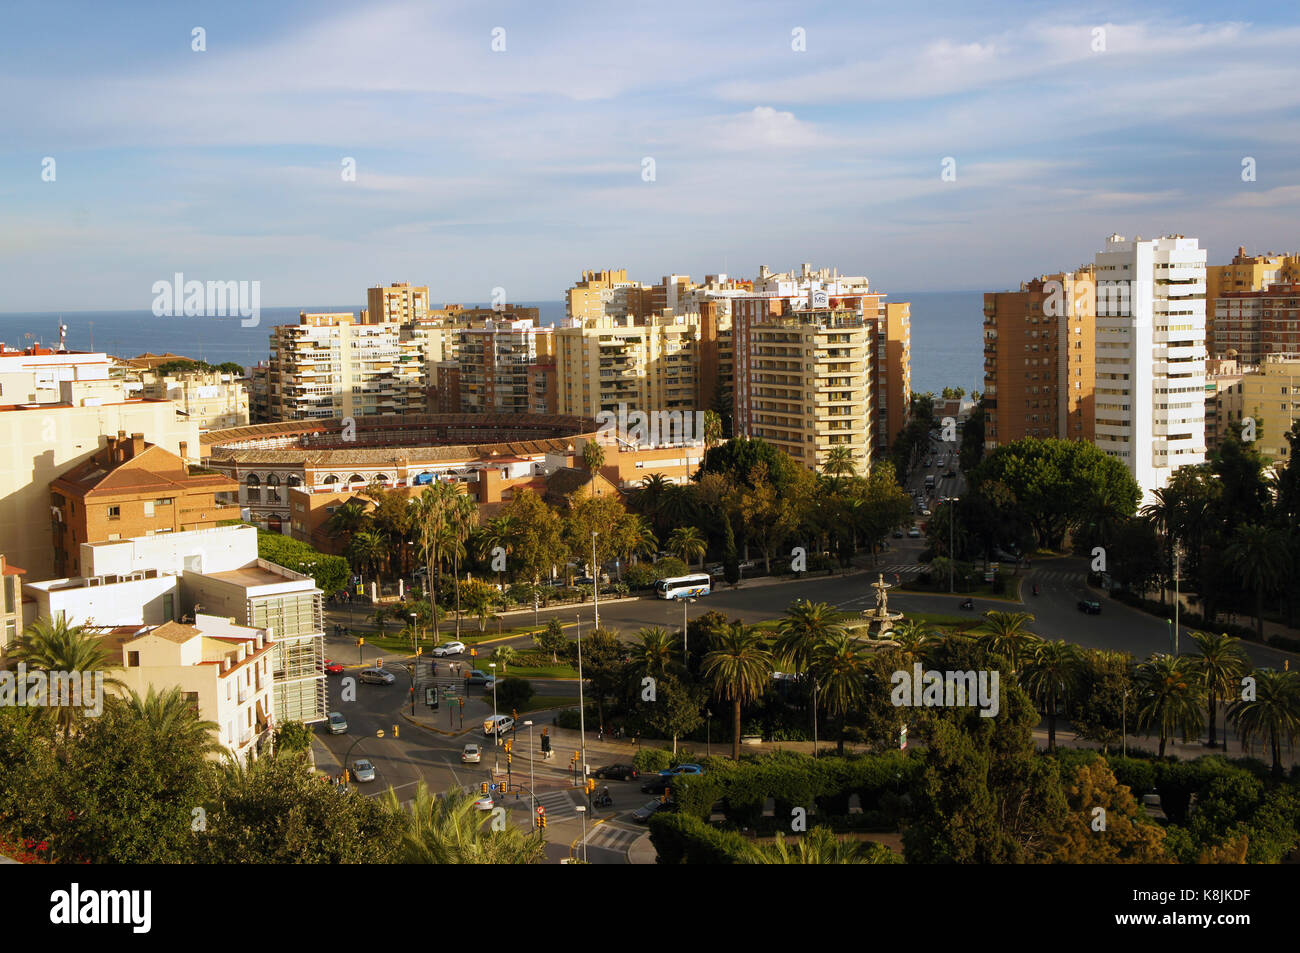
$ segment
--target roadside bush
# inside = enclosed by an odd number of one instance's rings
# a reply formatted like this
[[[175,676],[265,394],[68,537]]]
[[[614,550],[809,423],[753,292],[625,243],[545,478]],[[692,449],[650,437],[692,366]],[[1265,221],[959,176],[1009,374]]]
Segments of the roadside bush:
[[[737,833],[718,830],[698,818],[679,812],[659,812],[650,819],[649,826],[651,839],[661,864],[730,864],[741,863],[749,845],[747,839]]]
[[[670,765],[670,754],[667,750],[660,748],[643,746],[638,748],[632,760],[633,766],[641,773],[655,773],[667,769]]]
[[[700,775],[681,775],[674,777],[670,783],[670,798],[677,805],[678,812],[707,821],[711,815],[713,806],[718,800],[722,792],[722,782],[708,773]]]
[[[518,708],[527,704],[535,693],[531,683],[526,679],[513,676],[509,676],[501,680],[497,685],[497,692],[498,704],[502,710]]]

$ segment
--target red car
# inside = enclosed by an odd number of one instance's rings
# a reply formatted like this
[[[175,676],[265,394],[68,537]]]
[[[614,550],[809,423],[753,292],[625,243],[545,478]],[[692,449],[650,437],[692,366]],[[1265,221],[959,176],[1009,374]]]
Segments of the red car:
[[[344,667],[341,663],[335,662],[329,659],[325,659],[325,672],[332,675],[341,675],[344,671]]]

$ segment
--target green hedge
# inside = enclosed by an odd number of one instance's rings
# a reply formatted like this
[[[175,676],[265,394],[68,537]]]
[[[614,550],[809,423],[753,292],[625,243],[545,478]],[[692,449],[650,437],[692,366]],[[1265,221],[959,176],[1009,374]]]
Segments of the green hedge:
[[[651,840],[658,856],[657,862],[663,864],[731,864],[742,863],[750,842],[738,833],[720,830],[687,813],[659,811],[650,818],[649,825]]]

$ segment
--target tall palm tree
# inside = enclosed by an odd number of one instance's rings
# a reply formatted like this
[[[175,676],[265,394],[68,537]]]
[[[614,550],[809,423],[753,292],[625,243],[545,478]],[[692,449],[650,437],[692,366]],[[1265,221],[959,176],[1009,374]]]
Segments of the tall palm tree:
[[[1279,589],[1290,577],[1292,568],[1285,533],[1270,527],[1247,524],[1238,527],[1224,553],[1244,587],[1254,590],[1258,639],[1263,642],[1263,607],[1265,594]]]
[[[649,523],[643,515],[629,512],[620,522],[618,536],[618,553],[629,565],[633,559],[654,554],[658,547],[658,540]],[[621,582],[621,562],[618,575]]]
[[[1067,702],[1078,688],[1083,668],[1082,659],[1078,646],[1062,641],[1042,641],[1034,645],[1021,676],[1021,683],[1036,701],[1045,707],[1048,721],[1048,751],[1055,751],[1055,730],[1058,704]]]
[[[1281,758],[1283,744],[1289,749],[1300,736],[1300,672],[1257,671],[1253,673],[1255,680],[1255,697],[1250,700],[1238,699],[1228,708],[1228,719],[1236,726],[1244,750],[1248,750],[1255,740],[1263,740],[1269,749],[1274,777],[1279,777],[1283,774]]]
[[[814,656],[819,646],[834,638],[844,636],[846,616],[827,603],[813,603],[806,600],[797,600],[788,606],[784,616],[777,624],[778,635],[771,648],[774,660],[789,666],[796,672],[810,673]]]
[[[1031,613],[990,610],[985,613],[985,620],[974,630],[981,644],[988,652],[1003,656],[1011,664],[1013,675],[1040,641],[1039,637],[1024,628],[1035,620]]]
[[[362,530],[354,533],[347,546],[347,556],[356,570],[363,575],[373,574],[377,582],[380,578],[380,571],[388,552],[388,545],[385,539],[377,532],[369,530]]]
[[[456,632],[459,640],[461,619],[460,604],[459,563],[465,552],[465,546],[474,528],[478,515],[477,505],[466,494],[458,492],[448,505],[446,513],[446,523],[451,535],[451,541],[448,547],[453,558],[453,571],[457,580],[456,591]]]
[[[391,787],[383,797],[384,808],[390,814],[401,819],[403,827],[399,857],[401,863],[438,864],[536,864],[544,860],[545,842],[538,832],[530,836],[510,823],[501,830],[494,830],[485,824],[486,817],[475,807],[475,796],[454,789],[442,795],[433,795],[421,781],[408,808],[402,807]]]
[[[1182,496],[1177,486],[1171,485],[1153,491],[1153,502],[1140,509],[1140,515],[1151,524],[1165,544],[1166,565],[1171,569],[1174,561],[1173,550],[1182,529]],[[1167,591],[1168,573],[1162,576],[1161,600],[1163,605]]]
[[[448,482],[438,482],[424,489],[418,497],[412,500],[414,528],[427,575],[426,585],[432,589],[432,605],[438,605],[442,561],[446,557],[442,545],[446,526],[447,512],[453,500],[460,493],[455,484]],[[439,645],[440,635],[436,613],[434,623],[434,643]]]
[[[863,643],[841,631],[829,636],[818,644],[813,653],[812,664],[819,687],[818,698],[824,702],[828,715],[841,721],[836,753],[843,755],[847,714],[855,708],[865,695],[871,655]]]
[[[357,532],[367,527],[369,520],[366,506],[356,500],[352,500],[339,506],[326,522],[324,527],[333,535],[343,536],[345,543]]]
[[[660,509],[660,518],[663,526],[678,527],[698,522],[701,509],[696,487],[692,485],[674,485],[665,492]]]
[[[487,521],[480,527],[476,535],[476,550],[479,559],[487,561],[492,559],[493,551],[499,548],[508,557],[513,552],[519,529],[516,519],[508,514],[503,514]]]
[[[717,635],[712,648],[703,658],[702,675],[711,682],[715,698],[733,703],[734,728],[733,739],[733,759],[738,760],[740,755],[741,715],[742,705],[756,700],[762,695],[771,679],[772,671],[772,657],[765,645],[762,633],[756,626],[735,621]]]
[[[633,643],[630,650],[630,657],[637,669],[647,676],[661,679],[677,667],[675,644],[676,638],[667,630],[659,626],[651,626],[639,630],[636,634],[639,641]]]
[[[696,559],[703,560],[707,550],[706,540],[695,526],[679,526],[672,531],[667,540],[667,549],[688,565]]]
[[[196,705],[185,698],[178,686],[159,692],[151,685],[143,699],[132,690],[125,703],[128,710],[151,728],[155,734],[181,740],[190,748],[206,755],[223,750],[217,738],[219,726],[215,721],[200,720]]]
[[[831,477],[835,485],[838,485],[838,477],[849,476],[856,474],[856,467],[851,448],[845,445],[836,445],[831,448],[823,465],[822,472]]]
[[[1180,729],[1185,740],[1199,733],[1202,714],[1202,686],[1193,656],[1158,655],[1137,667],[1134,680],[1137,691],[1137,722],[1139,730],[1148,732],[1154,727],[1159,733],[1159,756],[1164,757],[1168,740]]]
[[[886,634],[887,638],[897,643],[900,650],[910,663],[924,658],[927,644],[932,641],[933,636],[926,628],[924,623],[914,619],[904,619],[893,626],[891,630]]]
[[[101,639],[80,626],[69,625],[61,615],[57,620],[39,619],[27,628],[9,650],[15,661],[24,663],[28,669],[54,674],[76,674],[82,681],[88,675],[93,679],[102,673],[104,686],[120,687],[122,682],[106,674],[118,666]],[[74,727],[84,715],[86,708],[81,703],[48,707],[67,741]]]
[[[669,489],[672,485],[663,473],[654,473],[644,478],[633,500],[636,509],[651,520],[657,533],[661,530],[660,511]]]
[[[594,440],[588,440],[584,445],[582,453],[583,462],[591,477],[590,484],[592,497],[596,492],[596,478],[604,464],[606,457],[605,448]]]
[[[1197,663],[1203,683],[1208,695],[1208,747],[1216,746],[1216,720],[1217,704],[1220,699],[1227,699],[1240,685],[1240,681],[1248,668],[1248,661],[1239,639],[1223,634],[1198,632],[1191,633],[1191,638],[1198,648],[1199,656]]]

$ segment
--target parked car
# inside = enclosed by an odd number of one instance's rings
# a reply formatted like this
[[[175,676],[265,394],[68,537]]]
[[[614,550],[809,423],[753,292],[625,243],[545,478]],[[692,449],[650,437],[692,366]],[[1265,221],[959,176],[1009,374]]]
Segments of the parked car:
[[[645,824],[656,813],[666,807],[665,803],[658,800],[651,800],[631,814],[633,820],[638,823]]]
[[[465,652],[466,646],[463,642],[455,641],[449,641],[433,648],[431,652],[432,656],[437,657],[443,657],[460,654]]]
[[[897,530],[892,533],[892,538],[897,539],[904,538],[904,532],[901,530]]]
[[[338,712],[331,712],[328,716],[328,726],[331,734],[345,734],[348,730],[348,725],[343,715]]]
[[[462,754],[461,762],[476,764],[481,763],[482,748],[477,744],[470,743],[465,745]]]
[[[1078,605],[1079,611],[1089,614],[1096,615],[1101,613],[1101,603],[1091,600],[1079,600]]]
[[[368,684],[390,685],[395,681],[395,677],[392,673],[383,669],[373,668],[362,670],[359,674],[359,678],[361,682]]]
[[[661,777],[670,777],[681,774],[699,775],[705,773],[702,766],[692,763],[684,763],[676,766],[659,772]]]
[[[614,779],[626,781],[636,779],[640,774],[632,764],[621,763],[601,767],[595,773],[595,777],[599,779]]]
[[[957,474],[954,470],[950,469],[943,474],[944,478],[947,479],[955,478]]]
[[[911,527],[908,531],[907,536],[910,538],[919,538],[921,534],[920,530],[916,527]]]
[[[920,509],[920,515],[924,517],[928,517],[932,515],[931,510],[927,507]]]
[[[661,794],[666,790],[672,778],[656,775],[647,779],[641,786],[641,792],[648,794]]]
[[[471,686],[478,685],[486,685],[491,678],[488,674],[478,669],[472,669],[465,677],[466,684]]]
[[[353,762],[352,776],[357,783],[373,782],[375,779],[375,770],[373,764],[367,759],[358,759]]]
[[[341,675],[344,670],[344,666],[340,663],[327,658],[325,660],[324,669],[327,674],[334,675]]]
[[[509,716],[503,715],[496,715],[490,717],[484,721],[483,726],[485,736],[499,735],[509,731],[514,725],[514,719]]]

